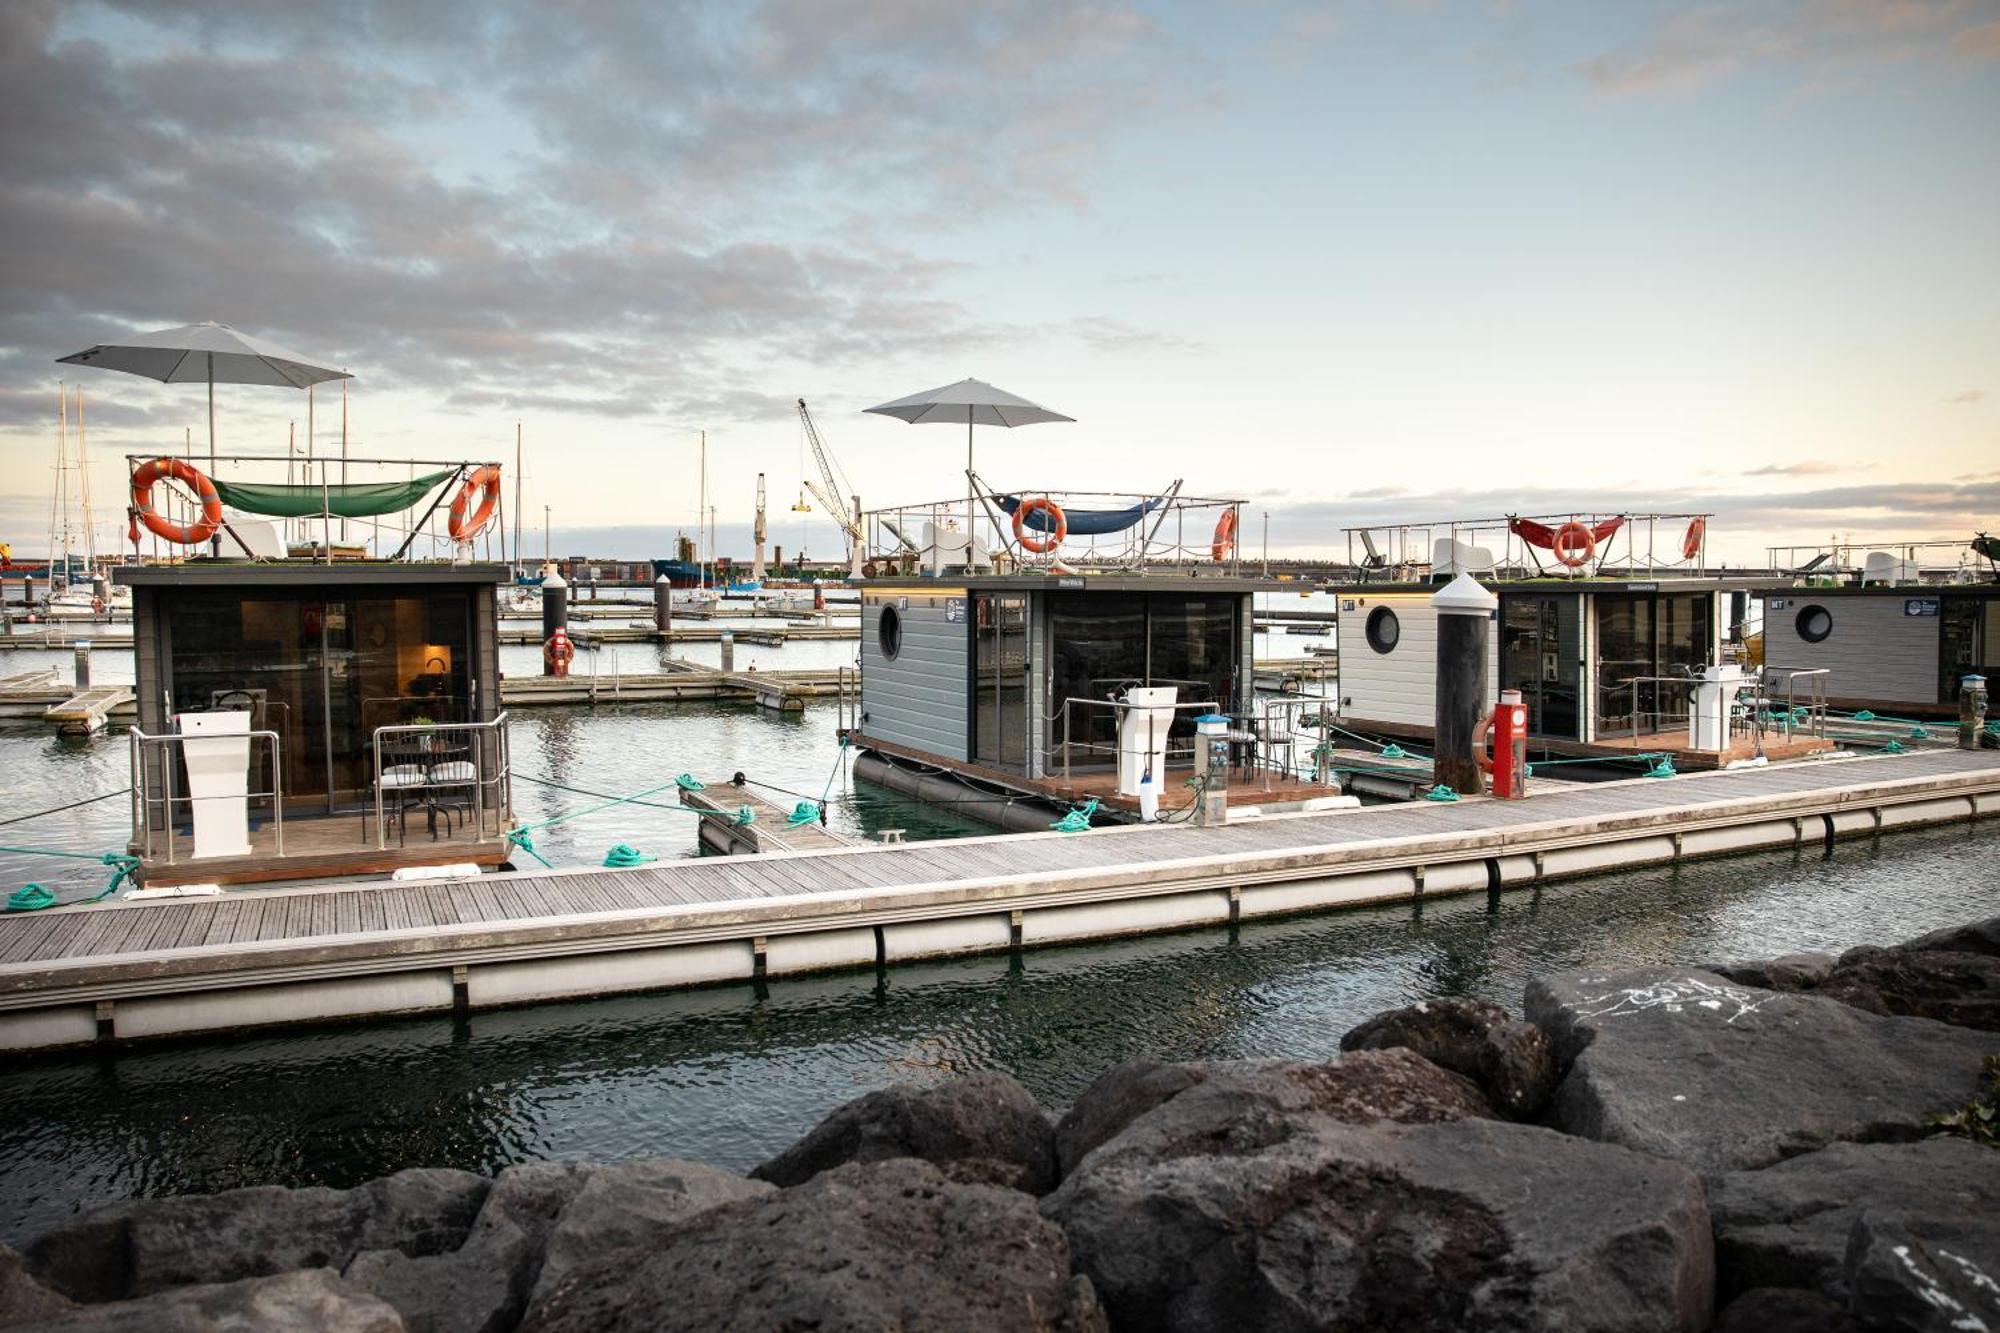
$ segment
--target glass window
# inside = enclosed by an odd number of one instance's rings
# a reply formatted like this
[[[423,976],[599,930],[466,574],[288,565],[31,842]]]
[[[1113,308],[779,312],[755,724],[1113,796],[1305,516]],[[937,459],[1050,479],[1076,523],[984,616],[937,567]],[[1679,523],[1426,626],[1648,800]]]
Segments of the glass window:
[[[1991,599],[1964,595],[1945,595],[1941,600],[1939,702],[1954,705],[1960,697],[1962,677],[1969,674],[1985,675],[1989,681],[1989,693],[2000,683],[2000,611]]]
[[[1795,619],[1795,629],[1801,639],[1809,643],[1820,643],[1830,636],[1833,626],[1833,618],[1828,608],[1819,604],[1809,604],[1800,610]]]
[[[902,629],[899,610],[893,605],[884,605],[878,621],[878,642],[883,658],[894,661],[900,653]]]
[[[975,673],[973,693],[973,757],[977,762],[1020,770],[1026,763],[1027,609],[1026,597],[979,594],[974,597],[975,631]]]
[[[1370,612],[1365,624],[1365,636],[1371,648],[1377,653],[1386,655],[1393,652],[1400,640],[1400,622],[1395,612],[1387,607],[1378,607]]]
[[[1208,703],[1226,712],[1237,706],[1241,602],[1234,596],[1172,593],[1138,594],[1057,593],[1050,596],[1051,686],[1051,751],[1060,763],[1066,698],[1112,700],[1134,685],[1174,685],[1181,703]],[[1111,754],[1116,732],[1114,709],[1074,707],[1068,723],[1075,742],[1092,741],[1099,758]],[[1191,735],[1193,710],[1180,710],[1172,735]],[[1086,762],[1091,755],[1079,750],[1072,762]]]
[[[1501,685],[1520,690],[1529,711],[1530,734],[1563,739],[1577,739],[1579,718],[1580,600],[1576,595],[1504,594],[1502,598],[1501,641]]]

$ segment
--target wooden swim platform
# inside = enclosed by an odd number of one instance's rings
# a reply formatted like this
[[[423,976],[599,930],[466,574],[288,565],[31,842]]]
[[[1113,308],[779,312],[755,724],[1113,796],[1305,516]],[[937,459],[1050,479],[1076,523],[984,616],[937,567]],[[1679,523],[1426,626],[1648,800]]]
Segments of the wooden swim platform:
[[[1229,926],[1244,919],[1465,892],[1497,892],[1565,877],[1756,849],[1819,852],[1837,840],[2000,813],[2000,752],[1951,749],[1597,784],[1549,784],[1524,801],[1468,800],[1261,817],[1216,828],[1151,825],[663,862],[630,869],[564,868],[441,882],[331,884],[154,902],[105,902],[0,918],[0,1049],[18,1050],[391,1014],[462,1011],[590,995],[737,981],[1163,930]]]
[[[90,735],[102,730],[113,712],[131,706],[136,699],[131,685],[103,685],[78,691],[63,701],[47,706],[43,715],[45,719],[55,724],[59,733],[66,735]]]
[[[825,827],[819,820],[794,825],[789,821],[796,805],[781,805],[750,787],[721,780],[708,782],[701,791],[681,790],[681,803],[695,809],[713,812],[717,817],[700,821],[699,836],[703,846],[721,855],[750,855],[771,853],[827,851],[862,845]],[[742,824],[732,818],[745,806],[753,813],[752,823]]]

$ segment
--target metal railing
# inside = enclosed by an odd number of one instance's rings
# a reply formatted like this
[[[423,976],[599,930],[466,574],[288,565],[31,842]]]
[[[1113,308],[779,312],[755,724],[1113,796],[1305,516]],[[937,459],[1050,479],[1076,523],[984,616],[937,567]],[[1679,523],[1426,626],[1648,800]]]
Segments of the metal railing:
[[[131,772],[133,843],[139,847],[142,860],[154,859],[154,829],[164,831],[166,864],[175,864],[175,802],[186,803],[191,821],[196,800],[251,802],[266,797],[271,808],[276,856],[284,856],[284,824],[282,782],[282,743],[278,733],[270,730],[200,734],[147,734],[135,726],[127,732]],[[267,741],[272,785],[271,789],[204,797],[175,793],[180,755],[172,748],[190,742],[232,742],[239,739]],[[158,793],[154,788],[154,769],[158,770]],[[154,806],[158,806],[159,820],[154,822]],[[150,763],[148,747],[155,747]]]
[[[1748,700],[1739,692],[1738,703],[1750,716],[1750,721],[1761,737],[1766,726],[1772,726],[1781,731],[1787,740],[1801,733],[1821,739],[1826,737],[1827,702],[1826,689],[1831,670],[1824,668],[1800,669],[1766,665],[1752,679],[1757,683],[1757,693]]]
[[[1607,697],[1621,691],[1629,691],[1629,707],[1624,728],[1635,741],[1641,734],[1657,734],[1670,726],[1685,727],[1692,711],[1693,688],[1701,683],[1700,678],[1682,675],[1665,676],[1632,676],[1614,683],[1606,682],[1602,688]],[[1641,709],[1641,686],[1655,686],[1654,708]],[[1679,707],[1668,707],[1666,697],[1670,687],[1685,691],[1677,700]],[[1641,727],[1644,719],[1651,719],[1651,726]]]
[[[390,790],[396,791],[399,810],[410,794],[432,809],[438,792],[472,789],[475,839],[484,839],[488,809],[495,815],[495,837],[504,836],[511,809],[511,757],[507,714],[503,712],[489,722],[385,726],[375,729],[371,746],[373,770],[371,792],[380,849],[386,849],[384,762],[385,738],[408,736],[410,743],[389,745],[392,754],[409,756],[408,765],[422,769],[422,777],[412,781],[404,774]],[[435,771],[443,765],[467,761],[475,765],[471,781],[435,776]],[[447,738],[463,733],[466,743],[456,745]],[[391,768],[404,765],[400,758]]]
[[[1124,711],[1141,708],[1148,709],[1170,708],[1173,712],[1196,711],[1200,713],[1216,713],[1220,708],[1214,701],[1177,703],[1172,705],[1141,705],[1112,700],[1071,697],[1061,703],[1061,716],[1063,725],[1062,754],[1064,784],[1070,784],[1072,775],[1072,756],[1079,748],[1089,755],[1108,750],[1115,766],[1119,747],[1116,720]],[[1109,742],[1074,739],[1072,722],[1076,705],[1111,711],[1114,721],[1113,737]],[[1194,752],[1192,742],[1176,751],[1170,741],[1165,753],[1166,762],[1171,763],[1177,754],[1191,758]]]

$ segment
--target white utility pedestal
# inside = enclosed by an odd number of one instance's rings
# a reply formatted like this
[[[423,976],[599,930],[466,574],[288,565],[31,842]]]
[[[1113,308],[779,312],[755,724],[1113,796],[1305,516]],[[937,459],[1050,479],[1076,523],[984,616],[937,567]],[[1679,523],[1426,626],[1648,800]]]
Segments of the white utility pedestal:
[[[1149,772],[1153,775],[1156,792],[1164,783],[1166,745],[1175,714],[1173,706],[1177,700],[1177,686],[1141,687],[1128,690],[1122,701],[1127,707],[1122,710],[1119,733],[1118,775],[1118,794],[1138,797],[1141,781]]]
[[[245,710],[177,714],[176,719],[181,734],[191,738],[182,743],[194,831],[194,859],[250,855],[248,805],[251,714]]]
[[[1718,665],[1705,668],[1694,687],[1689,726],[1690,749],[1720,753],[1728,748],[1729,721],[1736,695],[1745,683],[1741,668],[1735,665]]]

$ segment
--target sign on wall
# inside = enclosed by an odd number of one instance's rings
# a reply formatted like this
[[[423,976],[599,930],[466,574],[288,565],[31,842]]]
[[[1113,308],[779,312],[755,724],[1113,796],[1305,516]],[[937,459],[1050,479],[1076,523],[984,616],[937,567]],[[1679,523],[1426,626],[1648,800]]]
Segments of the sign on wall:
[[[947,623],[956,624],[964,624],[967,619],[967,599],[960,597],[946,598],[946,617]]]
[[[1904,601],[1904,613],[1906,617],[1933,617],[1939,614],[1939,600],[1934,598],[1911,598]]]

